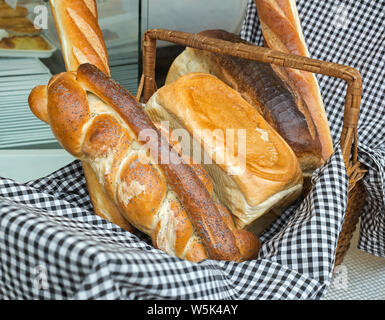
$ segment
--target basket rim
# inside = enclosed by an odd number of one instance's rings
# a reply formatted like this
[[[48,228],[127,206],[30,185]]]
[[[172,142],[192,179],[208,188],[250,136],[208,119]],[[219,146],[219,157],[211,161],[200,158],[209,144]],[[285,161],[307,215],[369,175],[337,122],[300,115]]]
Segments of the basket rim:
[[[341,79],[347,83],[342,130],[340,137],[340,143],[346,169],[348,173],[354,172],[361,165],[358,161],[357,131],[362,93],[362,77],[359,71],[352,67],[345,65],[282,52],[259,46],[253,44],[235,43],[205,36],[198,34],[166,29],[151,29],[144,32],[142,40],[142,58],[143,70],[138,87],[137,94],[138,101],[142,98],[145,104],[157,89],[155,78],[156,50],[156,41],[161,40],[188,47],[210,51],[216,53],[231,55],[247,59],[281,66],[306,71],[317,74],[321,74]]]

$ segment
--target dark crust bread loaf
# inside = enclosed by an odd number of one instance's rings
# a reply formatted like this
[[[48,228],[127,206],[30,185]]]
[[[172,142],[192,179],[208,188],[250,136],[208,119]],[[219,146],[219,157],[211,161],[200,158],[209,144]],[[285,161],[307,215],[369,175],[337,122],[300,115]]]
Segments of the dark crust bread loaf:
[[[295,0],[254,0],[256,5],[259,19],[266,47],[286,53],[294,54],[302,56],[310,57],[302,29]],[[286,68],[285,70],[297,88],[306,104],[315,124],[321,145],[322,155],[323,160],[328,159],[333,151],[333,144],[328,121],[320,90],[317,79],[314,73],[290,68]]]

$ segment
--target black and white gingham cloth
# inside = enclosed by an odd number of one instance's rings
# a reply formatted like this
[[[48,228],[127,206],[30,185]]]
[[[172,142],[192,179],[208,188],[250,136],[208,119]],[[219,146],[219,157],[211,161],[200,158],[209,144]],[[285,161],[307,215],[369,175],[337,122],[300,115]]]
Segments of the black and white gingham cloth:
[[[315,187],[310,196],[288,209],[262,239],[263,245],[258,260],[241,263],[207,260],[197,264],[172,257],[152,247],[148,238],[142,234],[134,235],[93,214],[80,164],[76,161],[47,177],[22,185],[6,179],[0,180],[0,297],[10,299],[32,299],[36,298],[57,299],[246,299],[320,298],[330,279],[336,244],[346,207],[347,189],[347,179],[340,150],[338,148],[332,159],[313,176]]]
[[[262,247],[258,259],[241,263],[207,260],[197,264],[172,257],[152,247],[148,237],[139,233],[134,235],[99,217],[93,213],[80,163],[76,161],[46,177],[23,184],[4,178],[0,178],[0,299],[318,299],[322,297],[331,280],[337,241],[343,222],[346,206],[348,181],[339,145],[336,142],[334,155],[312,175],[313,188],[305,199],[300,199],[283,213],[261,237]],[[362,233],[360,246],[369,252],[384,256],[384,226],[383,187],[385,150],[384,146],[385,134],[383,103],[384,87],[384,1],[339,2],[343,7],[335,8],[335,1],[303,1],[298,1],[298,7],[309,49],[313,57],[356,66],[364,76],[364,95],[360,125],[360,159],[370,170],[364,181],[369,195],[362,222]],[[338,141],[344,101],[344,86],[334,79],[318,77],[327,109],[334,139]],[[244,38],[258,43],[260,39],[254,7],[251,0],[241,34]]]
[[[297,0],[297,6],[305,38],[312,58],[348,65],[357,68],[363,77],[363,93],[358,131],[359,161],[368,167],[369,171],[364,180],[368,199],[361,220],[358,248],[378,256],[385,257],[385,104],[385,0],[374,1],[368,0],[310,0]],[[346,88],[344,81],[321,75],[317,75],[328,118],[332,133],[333,141],[338,141],[342,126],[343,110]],[[249,0],[247,12],[241,33],[241,37],[259,45],[263,45],[263,39],[257,16],[257,11],[254,1]]]

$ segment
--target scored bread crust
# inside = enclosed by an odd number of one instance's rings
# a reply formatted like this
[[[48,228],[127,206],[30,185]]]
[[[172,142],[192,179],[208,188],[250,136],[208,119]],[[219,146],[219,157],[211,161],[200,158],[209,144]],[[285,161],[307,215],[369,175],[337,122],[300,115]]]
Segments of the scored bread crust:
[[[85,63],[90,63],[98,67],[105,74],[110,75],[107,52],[102,32],[98,23],[98,16],[96,2],[95,0],[50,0],[53,15],[59,36],[63,55],[67,71],[76,71],[79,65]]]
[[[98,24],[98,16],[96,0],[50,0],[50,3],[56,27],[61,45],[62,52],[67,71],[75,72],[81,63],[89,62],[93,64],[109,76],[110,72],[107,51],[102,33]],[[86,179],[90,197],[95,213],[102,217],[111,217],[110,221],[132,232],[135,229],[127,223],[122,221],[117,211],[116,204],[104,193],[103,189],[95,177],[94,173],[86,163],[82,162],[83,171]]]
[[[255,0],[259,19],[266,46],[272,49],[287,53],[310,57],[309,52],[304,37],[295,0]],[[316,127],[322,147],[322,156],[324,160],[328,159],[333,151],[333,143],[327,118],[318,82],[314,73],[290,68],[285,68],[288,74],[295,84],[307,105],[314,122],[316,123]]]
[[[302,187],[302,173],[295,155],[293,151],[274,129],[266,122],[256,109],[244,100],[240,94],[212,75],[205,73],[190,73],[169,84],[164,86],[157,91],[146,104],[146,112],[154,122],[169,121],[171,129],[183,128],[199,142],[203,149],[213,160],[213,164],[203,164],[213,179],[215,192],[223,204],[227,205],[234,217],[237,228],[244,228],[273,207],[279,205],[286,205],[300,195]],[[236,132],[240,130],[245,130],[246,136],[244,159],[236,156],[237,145],[232,150],[226,132],[227,128],[235,131],[235,143],[239,143]],[[239,170],[243,161],[245,166]],[[220,152],[224,146],[224,153]],[[219,135],[218,130],[224,135]]]
[[[258,237],[233,227],[230,215],[214,201],[204,182],[192,167],[184,162],[163,164],[157,159],[152,158],[150,151],[158,151],[158,156],[166,150],[175,158],[180,157],[168,143],[161,143],[159,132],[144,112],[139,102],[127,91],[91,64],[84,64],[79,67],[76,73],[65,73],[57,75],[50,82],[47,89],[47,115],[42,117],[47,119],[55,136],[65,149],[91,167],[104,191],[115,204],[122,215],[135,227],[151,236],[155,246],[172,255],[195,261],[208,258],[215,259],[241,261],[254,258],[259,249]],[[37,115],[44,114],[44,106],[37,105],[45,99],[34,96],[29,99],[32,112]],[[145,143],[138,138],[143,130],[150,130],[155,133],[156,139]],[[41,95],[44,89],[39,88],[30,95]]]

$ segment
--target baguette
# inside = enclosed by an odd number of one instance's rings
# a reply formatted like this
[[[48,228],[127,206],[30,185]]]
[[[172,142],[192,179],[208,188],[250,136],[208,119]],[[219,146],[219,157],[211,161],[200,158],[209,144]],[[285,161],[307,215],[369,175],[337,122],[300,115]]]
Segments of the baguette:
[[[107,52],[102,34],[97,20],[98,16],[96,2],[95,0],[50,0],[51,7],[61,45],[62,52],[67,71],[76,71],[81,63],[89,62],[93,64],[109,76],[110,72]],[[115,204],[104,192],[87,162],[82,162],[83,169],[91,201],[96,214],[110,221],[131,232],[135,231],[127,221],[121,219],[119,211]]]
[[[66,70],[75,72],[81,63],[90,63],[94,65],[104,73],[110,75],[107,52],[102,32],[98,24],[98,17],[96,0],[50,0],[51,7],[60,40],[62,52],[66,66]]]
[[[116,205],[119,211],[133,226],[151,236],[155,246],[171,255],[192,261],[200,261],[207,258],[222,260],[242,261],[254,258],[260,248],[258,237],[244,230],[237,229],[226,209],[214,201],[202,178],[193,167],[185,163],[182,157],[161,136],[158,130],[145,113],[139,102],[122,87],[112,80],[104,73],[91,64],[83,64],[74,72],[66,72],[53,77],[47,87],[38,87],[32,91],[29,99],[32,112],[44,121],[48,121],[56,138],[69,153],[87,163],[95,174],[105,193]],[[144,142],[139,139],[141,132],[148,130],[155,134],[155,139]],[[168,151],[171,158],[180,160],[176,162],[162,163],[160,156]]]
[[[299,18],[295,0],[255,0],[260,23],[266,46],[272,49],[288,53],[309,57],[309,53],[307,47],[302,30]],[[333,151],[333,145],[328,122],[318,83],[314,73],[294,69],[286,68],[286,71],[298,89],[306,104],[313,120],[316,124],[316,129],[319,136],[322,148],[322,156],[324,160],[328,159]]]

